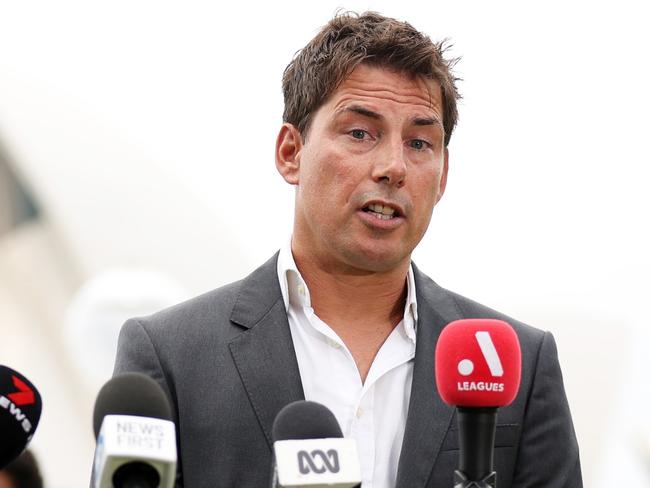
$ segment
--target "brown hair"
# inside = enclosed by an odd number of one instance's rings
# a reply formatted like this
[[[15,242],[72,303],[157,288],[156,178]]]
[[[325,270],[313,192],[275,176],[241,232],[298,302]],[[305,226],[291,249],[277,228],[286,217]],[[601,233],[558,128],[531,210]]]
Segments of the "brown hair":
[[[445,145],[448,144],[458,118],[457,101],[460,97],[456,85],[457,78],[450,72],[459,58],[445,59],[443,56],[447,48],[444,41],[433,43],[429,37],[419,32],[408,23],[385,17],[375,12],[366,12],[360,15],[353,12],[344,12],[336,15],[294,58],[285,69],[283,77],[284,107],[283,120],[296,126],[304,137],[309,127],[312,115],[338,87],[355,67],[362,63],[383,66],[414,77],[419,76],[437,81],[441,87],[443,107],[443,125],[445,133]]]

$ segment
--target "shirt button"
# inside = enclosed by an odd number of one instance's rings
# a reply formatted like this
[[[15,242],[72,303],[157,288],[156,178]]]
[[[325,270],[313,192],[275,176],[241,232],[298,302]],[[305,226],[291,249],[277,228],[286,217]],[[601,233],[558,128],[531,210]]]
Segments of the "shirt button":
[[[356,412],[356,416],[357,418],[361,418],[362,417],[364,412],[362,408],[360,407],[359,407]]]
[[[298,287],[298,290],[299,294],[304,296],[305,294],[305,288],[301,283]]]

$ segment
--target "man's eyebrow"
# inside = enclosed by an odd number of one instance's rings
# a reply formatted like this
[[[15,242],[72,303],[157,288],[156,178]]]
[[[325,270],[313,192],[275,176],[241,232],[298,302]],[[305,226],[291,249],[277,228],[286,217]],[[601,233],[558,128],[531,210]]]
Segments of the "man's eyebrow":
[[[437,118],[429,117],[417,117],[413,119],[412,118],[413,125],[419,126],[438,125],[442,125],[438,119]]]
[[[346,106],[337,111],[340,114],[347,112],[352,112],[370,118],[378,120],[383,120],[384,118],[382,115],[369,109],[356,105],[349,105],[351,106]]]
[[[346,112],[352,112],[376,120],[383,120],[384,116],[374,111],[358,105],[349,105],[351,106],[346,106],[337,111],[339,115]],[[412,119],[412,124],[416,126],[442,125],[439,119],[434,117],[416,117]]]

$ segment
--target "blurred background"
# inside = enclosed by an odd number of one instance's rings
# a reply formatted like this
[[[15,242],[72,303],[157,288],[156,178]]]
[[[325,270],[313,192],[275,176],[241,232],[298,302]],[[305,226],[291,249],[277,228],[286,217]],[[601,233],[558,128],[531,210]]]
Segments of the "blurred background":
[[[41,389],[44,413],[32,444],[48,488],[87,487],[93,455],[92,408],[98,389],[110,377],[118,329],[127,317],[146,314],[239,278],[256,268],[290,237],[293,192],[275,172],[273,151],[282,112],[281,75],[290,59],[340,7],[357,11],[374,10],[409,22],[435,39],[451,38],[462,95],[459,125],[450,142],[450,184],[413,259],[439,284],[555,334],[581,451],[585,487],[650,486],[650,419],[642,412],[650,400],[649,320],[641,313],[650,291],[649,170],[648,128],[650,74],[647,2],[478,2],[341,1],[249,3],[122,1],[0,2],[0,362],[22,372]]]

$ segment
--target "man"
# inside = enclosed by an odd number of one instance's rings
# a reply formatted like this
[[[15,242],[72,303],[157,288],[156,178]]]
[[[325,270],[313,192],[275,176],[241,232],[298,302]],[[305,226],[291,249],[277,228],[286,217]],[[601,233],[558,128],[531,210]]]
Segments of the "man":
[[[295,58],[284,73],[285,112],[276,147],[276,166],[283,179],[295,187],[294,229],[290,243],[247,278],[152,316],[128,321],[121,332],[115,372],[143,371],[159,381],[173,404],[178,431],[182,480],[186,486],[263,487],[269,484],[271,457],[271,427],[276,414],[286,403],[305,398],[323,403],[334,412],[345,434],[358,440],[364,488],[415,488],[452,486],[452,474],[457,465],[458,449],[453,409],[443,404],[436,391],[433,364],[436,339],[447,322],[466,317],[504,318],[497,313],[441,288],[411,264],[411,254],[427,229],[433,208],[445,191],[448,167],[448,143],[457,118],[455,81],[441,48],[407,24],[370,12],[359,16],[346,14],[335,17]],[[499,412],[495,459],[500,487],[582,487],[578,451],[552,336],[507,318],[519,335],[523,357],[521,389],[515,403]]]

